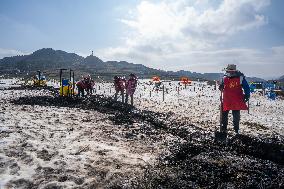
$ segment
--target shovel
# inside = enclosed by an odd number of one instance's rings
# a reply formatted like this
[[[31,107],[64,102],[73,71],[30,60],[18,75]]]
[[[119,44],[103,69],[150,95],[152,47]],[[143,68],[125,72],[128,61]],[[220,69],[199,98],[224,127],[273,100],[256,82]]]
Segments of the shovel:
[[[220,102],[220,126],[219,124],[220,128],[218,129],[216,125],[215,127],[215,141],[222,141],[220,142],[226,141],[227,135],[228,134],[224,131],[222,131],[222,120],[223,114],[222,116],[223,112],[223,92],[221,89]]]

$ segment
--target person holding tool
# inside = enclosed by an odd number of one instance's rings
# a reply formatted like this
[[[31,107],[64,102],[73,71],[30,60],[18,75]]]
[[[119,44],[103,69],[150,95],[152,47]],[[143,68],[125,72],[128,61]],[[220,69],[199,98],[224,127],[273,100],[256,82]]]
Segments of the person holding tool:
[[[225,73],[223,78],[219,87],[219,90],[221,90],[221,105],[222,103],[221,109],[222,107],[221,116],[221,129],[220,127],[221,132],[227,133],[228,117],[229,111],[232,110],[233,119],[233,123],[234,129],[236,134],[239,134],[240,111],[241,110],[248,110],[248,106],[245,103],[249,101],[250,95],[250,89],[248,83],[245,78],[244,74],[239,71],[236,69],[236,65],[232,64],[228,64],[227,68],[225,68],[226,73]]]

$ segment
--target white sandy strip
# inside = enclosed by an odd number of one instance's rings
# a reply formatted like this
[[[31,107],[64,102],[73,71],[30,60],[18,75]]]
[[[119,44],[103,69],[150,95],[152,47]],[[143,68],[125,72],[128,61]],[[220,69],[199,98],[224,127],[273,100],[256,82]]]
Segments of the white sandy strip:
[[[69,170],[70,179],[76,176],[84,178],[84,184],[88,184],[88,182],[94,182],[92,178],[96,178],[98,183],[110,183],[108,179],[113,180],[113,175],[118,173],[123,175],[132,174],[138,171],[145,165],[154,161],[157,154],[157,147],[138,140],[129,140],[124,137],[127,130],[115,125],[108,119],[108,115],[93,111],[89,111],[78,109],[50,107],[14,105],[9,103],[10,98],[29,95],[41,95],[48,92],[44,91],[18,91],[1,91],[0,96],[0,125],[1,131],[0,146],[0,162],[2,166],[0,172],[0,188],[7,186],[18,179],[25,179],[25,181],[31,181],[40,187],[43,187],[49,184],[56,183],[66,187],[76,186],[75,181],[69,180],[60,183],[55,179],[40,181],[42,177],[39,171],[43,168],[47,168]],[[97,171],[94,175],[104,171],[105,175],[102,179],[97,175],[89,176],[91,171]]]

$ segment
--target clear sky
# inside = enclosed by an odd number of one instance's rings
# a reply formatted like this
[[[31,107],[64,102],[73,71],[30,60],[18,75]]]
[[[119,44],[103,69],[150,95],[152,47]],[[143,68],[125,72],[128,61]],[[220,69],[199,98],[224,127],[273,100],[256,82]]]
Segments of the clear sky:
[[[0,58],[21,54],[28,54],[41,48],[50,48],[76,53],[83,56],[88,56],[93,49],[96,56],[104,60],[124,60],[166,70],[187,70],[199,72],[219,72],[229,63],[235,63],[239,69],[247,75],[268,78],[284,75],[284,0],[153,0],[149,1],[133,0],[21,0],[0,0]]]

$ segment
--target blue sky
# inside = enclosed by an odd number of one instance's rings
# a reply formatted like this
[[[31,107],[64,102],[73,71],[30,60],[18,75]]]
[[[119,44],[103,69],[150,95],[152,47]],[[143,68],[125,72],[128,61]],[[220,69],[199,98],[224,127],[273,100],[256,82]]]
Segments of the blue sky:
[[[88,52],[92,49],[102,48],[119,43],[122,31],[125,26],[118,21],[117,19],[123,16],[122,7],[117,1],[113,0],[100,1],[86,0],[82,1],[72,0],[29,0],[25,1],[19,0],[0,0],[0,12],[1,34],[0,38],[1,42],[1,48],[19,50],[25,52],[30,52],[45,47],[50,47],[67,51]],[[124,5],[127,6],[131,6],[131,3]]]
[[[0,58],[13,55],[30,53],[41,48],[48,47],[76,53],[86,56],[93,50],[98,57],[104,60],[124,60],[135,63],[141,63],[147,66],[168,70],[187,70],[201,72],[219,72],[229,63],[235,63],[241,71],[248,75],[260,76],[265,78],[276,77],[284,74],[284,17],[284,0],[156,0],[152,1],[130,0],[119,1],[115,0],[80,0],[0,0]]]

